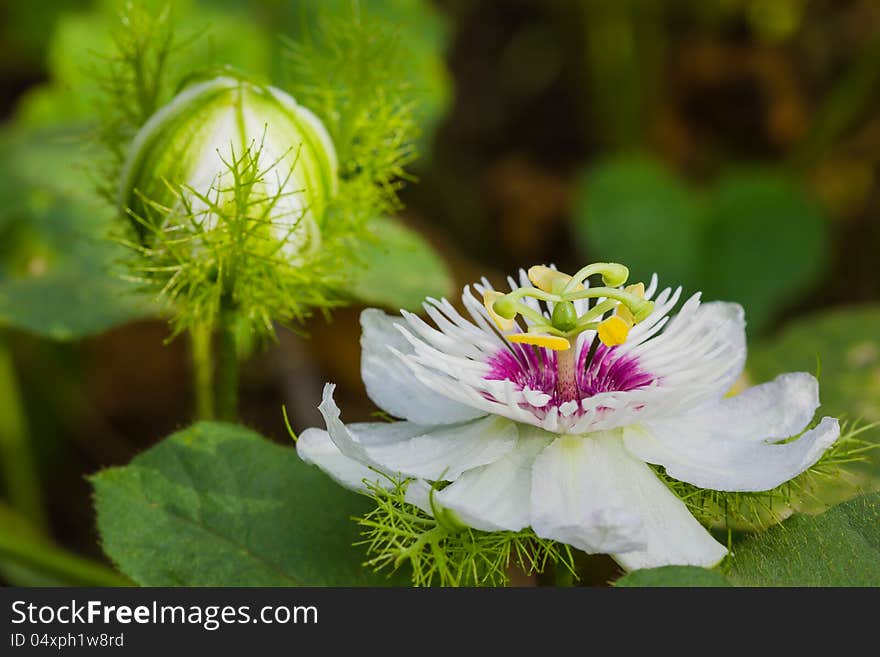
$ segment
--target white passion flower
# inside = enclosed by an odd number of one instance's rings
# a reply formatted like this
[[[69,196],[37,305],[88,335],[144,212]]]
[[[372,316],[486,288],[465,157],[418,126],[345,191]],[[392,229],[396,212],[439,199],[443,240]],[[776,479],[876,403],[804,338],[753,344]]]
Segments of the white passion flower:
[[[280,242],[282,251],[291,257],[319,248],[323,212],[337,185],[337,158],[331,138],[319,119],[285,92],[273,87],[263,86],[229,76],[223,76],[192,83],[149,119],[133,140],[121,176],[118,202],[122,213],[131,212],[142,220],[150,215],[147,202],[167,207],[181,202],[180,195],[170,185],[179,185],[194,192],[186,195],[190,208],[180,216],[197,223],[200,229],[209,230],[217,224],[218,217],[211,205],[222,207],[231,203],[234,195],[242,193],[242,183],[234,179],[236,172],[233,163],[244,156],[255,157],[256,180],[248,184],[245,191],[258,207],[249,207],[249,214],[258,216],[262,210],[269,219],[271,237]],[[198,195],[210,198],[210,204]]]
[[[702,303],[696,293],[671,317],[682,288],[657,290],[657,281],[623,287],[628,272],[622,265],[599,263],[568,276],[545,266],[534,267],[510,283],[511,293],[495,292],[486,280],[463,293],[464,317],[447,300],[428,299],[423,306],[433,325],[408,312],[394,318],[372,308],[362,313],[362,375],[370,399],[400,422],[343,424],[329,383],[319,407],[328,428],[305,430],[297,445],[301,458],[322,468],[344,486],[363,490],[366,482],[384,482],[380,472],[410,479],[406,499],[426,510],[483,531],[532,529],[539,537],[563,542],[586,552],[611,554],[626,570],[674,564],[710,567],[727,553],[648,466],[663,465],[668,476],[704,488],[725,491],[762,491],[777,487],[811,467],[840,435],[838,421],[827,417],[805,432],[819,404],[817,380],[807,373],[790,373],[732,396],[726,396],[743,370],[746,353],[743,309],[735,303]],[[605,286],[589,287],[586,277],[601,273]]]

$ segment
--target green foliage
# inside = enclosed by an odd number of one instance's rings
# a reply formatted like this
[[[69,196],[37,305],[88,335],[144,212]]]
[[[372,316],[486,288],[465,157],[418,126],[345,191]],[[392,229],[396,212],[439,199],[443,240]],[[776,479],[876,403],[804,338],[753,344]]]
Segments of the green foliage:
[[[430,246],[419,234],[393,220],[381,218],[370,222],[369,226],[372,239],[365,239],[355,247],[354,257],[344,265],[350,282],[346,287],[347,293],[364,304],[384,306],[395,310],[404,309],[419,311],[426,296],[441,297],[448,296],[452,291],[452,279],[447,267]]]
[[[93,476],[98,527],[105,551],[125,574],[145,586],[319,586],[388,585],[396,582],[362,568],[363,552],[351,546],[357,539],[357,527],[350,518],[367,512],[369,501],[338,486],[317,469],[302,462],[293,449],[272,444],[246,428],[229,424],[201,423],[176,433],[134,459],[129,466],[107,469]]]
[[[49,80],[27,92],[18,109],[18,121],[28,125],[66,124],[75,121],[85,122],[116,117],[127,121],[167,102],[182,79],[192,71],[227,65],[246,70],[256,77],[268,77],[272,56],[270,45],[274,37],[253,22],[254,18],[216,9],[213,3],[200,3],[193,0],[101,0],[89,11],[63,13],[58,16],[48,53]],[[101,107],[100,99],[108,92],[123,103],[120,107]],[[124,21],[129,29],[118,30]],[[132,125],[120,124],[123,131]]]
[[[797,514],[781,525],[749,538],[734,547],[734,553],[726,568],[728,576],[735,584],[746,586],[880,586],[880,493],[873,493],[839,505],[818,516]]]
[[[531,530],[486,532],[460,526],[453,519],[447,523],[441,513],[438,520],[405,501],[407,481],[392,481],[390,486],[371,486],[370,491],[377,507],[357,520],[362,527],[363,543],[371,556],[366,565],[378,571],[389,570],[393,573],[405,566],[411,567],[413,585],[418,586],[501,586],[509,582],[508,570],[513,564],[529,573],[542,572],[549,562],[574,574],[573,557],[569,546],[537,537]]]
[[[722,575],[715,571],[693,566],[666,566],[658,568],[639,570],[628,573],[613,583],[617,587],[730,587],[731,583]]]
[[[280,33],[298,41],[306,39],[322,29],[322,23],[339,18],[350,18],[354,7],[362,18],[379,27],[382,32],[391,32],[398,43],[396,61],[381,62],[380,69],[390,65],[401,71],[408,81],[411,93],[417,93],[419,102],[413,111],[423,138],[419,144],[419,151],[430,150],[430,137],[450,105],[452,86],[443,58],[450,32],[448,23],[443,13],[428,0],[324,0],[318,2],[279,2],[275,0],[259,0],[259,12],[248,12],[240,17],[245,20],[257,13],[262,26],[273,36]],[[279,81],[297,82],[288,78],[290,71],[283,63],[278,71],[272,71]],[[224,0],[224,2],[211,2],[212,7],[222,4],[234,11],[241,12],[241,3],[236,0]]]
[[[85,201],[66,207],[69,223],[83,226],[80,235],[115,262],[123,251],[97,244],[107,233],[106,213],[91,202],[90,193],[97,184],[106,199],[116,203],[119,173],[132,138],[152,113],[171,99],[181,80],[194,72],[225,64],[236,66],[258,79],[271,77],[271,44],[281,27],[303,36],[302,46],[288,45],[294,53],[286,70],[307,99],[340,102],[339,108],[321,104],[324,115],[337,119],[345,159],[340,192],[326,213],[323,256],[277,287],[275,298],[257,282],[271,280],[270,266],[280,265],[285,275],[292,269],[276,252],[261,264],[253,251],[240,258],[255,266],[237,292],[259,289],[258,300],[245,310],[245,322],[265,333],[273,320],[298,321],[314,306],[329,307],[350,296],[399,307],[415,305],[415,297],[447,291],[447,277],[440,262],[417,236],[403,229],[389,228],[379,216],[398,207],[396,192],[405,175],[402,168],[414,155],[416,97],[425,98],[414,81],[417,69],[443,68],[437,54],[446,36],[437,14],[419,2],[404,1],[364,9],[363,20],[354,22],[350,3],[320,9],[310,3],[263,27],[234,7],[205,6],[193,1],[142,0],[135,3],[106,0],[90,12],[62,14],[58,20],[49,55],[50,81],[29,93],[19,107],[15,140],[26,141],[22,127],[83,121],[65,140],[44,140],[39,148],[22,148],[0,166],[16,172],[0,184],[0,198],[11,207],[22,206],[18,180],[26,173],[35,188],[55,190]],[[63,338],[79,337],[148,313],[140,297],[130,298],[134,287],[108,275],[107,259],[88,256],[81,267],[64,268],[57,276],[21,279],[4,296],[0,311],[8,323]],[[139,250],[133,277],[151,293],[163,291],[165,298],[182,302],[181,290],[195,291],[195,306],[175,322],[177,331],[199,312],[216,307],[218,285],[202,285],[216,276],[218,260],[229,260],[223,255],[186,267],[185,275],[177,275],[184,246],[167,238],[158,245],[158,262],[144,263],[145,250]],[[364,231],[367,221],[376,221],[375,236],[386,236],[404,251],[400,258],[384,257],[391,251]],[[9,270],[33,259],[31,247],[14,254],[8,245]],[[363,279],[405,281],[408,285],[366,289]],[[14,222],[27,235],[34,232],[28,207]],[[90,133],[102,148],[79,154]],[[86,312],[65,300],[88,301],[96,312]],[[0,232],[9,220],[10,212],[0,212]],[[352,53],[358,54],[358,67],[345,66]],[[47,303],[20,301],[39,293]],[[419,57],[410,57],[413,41],[419,43]],[[151,207],[153,215],[172,209],[163,201],[163,209]],[[399,265],[419,267],[400,276]],[[170,180],[176,194],[184,181]],[[101,214],[102,224],[93,223],[91,213]],[[204,243],[204,234],[184,239]],[[274,6],[266,8],[265,16],[280,10]],[[424,281],[424,288],[417,290],[414,281]],[[310,81],[326,90],[319,93]]]
[[[745,308],[749,329],[760,329],[785,308],[794,304],[819,277],[826,262],[826,218],[794,180],[779,172],[757,168],[744,168],[724,173],[707,192],[693,191],[659,164],[645,158],[619,157],[600,162],[583,177],[576,202],[576,218],[573,229],[581,249],[597,258],[625,262],[632,266],[634,279],[644,280],[657,271],[666,285],[682,284],[687,292],[703,291],[705,300],[718,299],[740,302]]]
[[[106,150],[109,158],[104,176],[104,194],[111,205],[116,202],[120,176],[130,144],[138,131],[160,106],[168,93],[167,69],[171,55],[178,46],[175,41],[170,5],[166,5],[156,14],[152,14],[139,5],[130,4],[121,19],[125,27],[112,32],[113,46],[112,53],[101,58],[99,65],[91,67],[92,77],[98,84],[106,100],[99,105],[100,118],[97,139]]]
[[[625,263],[631,269],[631,279],[648,281],[653,272],[663,273],[663,282],[669,285],[684,283],[690,285],[698,275],[698,263],[694,260],[700,245],[699,204],[685,185],[655,162],[645,159],[619,159],[608,161],[593,168],[583,179],[576,209],[578,220],[573,227],[581,248],[599,260]]]
[[[750,377],[756,381],[768,380],[783,372],[792,371],[815,371],[819,367],[821,398],[824,412],[831,415],[846,415],[871,422],[880,420],[880,305],[874,305],[827,310],[792,321],[778,334],[751,345],[747,369]]]
[[[168,6],[178,47],[168,62],[167,81],[160,104],[166,102],[183,76],[194,70],[226,65],[245,71],[257,79],[279,83],[284,79],[279,33],[296,39],[313,29],[320,16],[345,16],[351,13],[352,0],[328,0],[292,3],[261,0],[245,4],[237,1],[199,0],[138,0],[131,8],[140,16],[160,15]],[[102,89],[91,72],[107,63],[96,53],[108,53],[113,47],[113,29],[122,14],[130,10],[128,0],[99,0],[88,10],[72,11],[77,4],[70,0],[71,11],[58,12],[48,52],[49,81],[28,92],[19,112],[20,118],[31,124],[60,123],[95,118],[97,109],[94,102]],[[412,86],[418,88],[422,100],[416,118],[425,135],[430,135],[450,104],[451,86],[442,57],[448,38],[448,26],[441,13],[425,0],[360,0],[361,10],[397,33],[406,56],[400,59]]]
[[[741,300],[747,311],[747,320],[758,327],[787,307],[794,305],[820,277],[827,260],[827,219],[795,181],[780,173],[761,169],[744,169],[727,173],[717,180],[707,198],[701,284],[707,299]]]
[[[77,137],[67,132],[4,134],[0,163],[0,319],[0,324],[59,340],[72,340],[92,335],[132,320],[155,314],[157,308],[137,293],[135,287],[121,279],[114,265],[124,250],[103,240],[112,218],[106,209],[88,194],[90,183],[84,171],[77,167]]]
[[[414,139],[418,130],[413,111],[417,105],[412,83],[404,66],[405,54],[395,33],[386,26],[355,10],[348,16],[326,14],[319,22],[315,34],[305,34],[295,41],[287,40],[288,88],[297,101],[315,112],[327,128],[335,146],[339,162],[340,190],[327,212],[327,224],[342,222],[360,228],[368,221],[398,209],[397,191],[407,177],[405,168],[415,157]]]
[[[880,586],[880,493],[872,493],[835,506],[820,515],[797,514],[778,525],[734,544],[731,553],[720,565],[720,572],[701,568],[674,566],[635,571],[624,576],[615,582],[615,586],[838,586]]]

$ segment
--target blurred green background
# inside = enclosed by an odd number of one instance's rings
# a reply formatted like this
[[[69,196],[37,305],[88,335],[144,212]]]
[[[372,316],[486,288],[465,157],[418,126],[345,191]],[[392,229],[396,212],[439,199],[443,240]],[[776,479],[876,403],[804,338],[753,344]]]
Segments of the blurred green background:
[[[400,232],[377,258],[392,256],[395,268],[372,283],[397,289],[410,307],[425,293],[452,294],[483,274],[498,283],[517,268],[550,261],[569,272],[594,259],[629,263],[636,279],[658,272],[661,282],[744,304],[749,324],[748,378],[755,384],[788,370],[821,371],[823,412],[869,421],[880,421],[880,6],[875,0],[503,0],[361,0],[361,8],[396,27],[422,99],[420,157],[413,170],[419,180],[404,190],[401,220],[416,233]],[[146,299],[135,298],[113,274],[118,248],[103,238],[113,214],[95,195],[87,136],[96,119],[92,70],[100,69],[120,3],[112,0],[7,0],[0,5],[0,428],[5,503],[0,508],[0,534],[28,531],[78,554],[100,559],[86,474],[121,463],[192,419],[188,344],[184,337],[164,345],[169,330]],[[296,429],[320,423],[316,408],[324,381],[336,381],[346,420],[367,420],[372,412],[359,377],[358,305],[306,324],[302,336],[280,330],[278,343],[256,349],[243,371],[243,421],[282,443],[288,440],[280,409],[285,403]],[[232,64],[265,80],[281,82],[279,34],[297,36],[319,5],[333,11],[348,1],[262,0],[249,2],[180,0],[172,4],[181,32],[204,34],[190,51],[188,65]],[[41,583],[41,577],[0,560],[0,578],[13,583]],[[880,483],[876,465],[853,469],[860,485]],[[446,265],[421,257],[419,235],[438,251]]]

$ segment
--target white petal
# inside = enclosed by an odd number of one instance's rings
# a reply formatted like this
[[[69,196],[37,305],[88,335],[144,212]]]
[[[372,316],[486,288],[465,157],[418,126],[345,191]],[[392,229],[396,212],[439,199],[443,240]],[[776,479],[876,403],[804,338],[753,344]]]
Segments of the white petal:
[[[324,417],[329,435],[341,452],[349,457],[387,472],[431,480],[454,480],[465,470],[494,462],[514,448],[517,434],[515,425],[506,419],[491,417],[460,424],[427,427],[408,422],[342,424],[340,412],[332,397],[335,385],[327,384],[324,389],[323,399],[319,409]]]
[[[338,483],[352,490],[363,491],[367,489],[365,481],[373,482],[379,485],[391,484],[390,479],[365,465],[344,455],[330,438],[328,432],[320,429],[310,428],[301,434],[296,444],[297,453],[304,462],[318,466]]]
[[[531,526],[539,536],[560,541],[590,553],[607,553],[645,548],[647,539],[638,509],[630,508],[618,492],[631,484],[627,479],[619,480],[621,451],[615,444],[617,440],[612,434],[599,432],[588,436],[561,436],[536,458],[532,471]]]
[[[519,438],[514,449],[504,457],[491,464],[466,471],[454,482],[434,495],[434,502],[454,511],[464,524],[483,531],[520,530],[530,525],[531,470],[535,458],[556,437],[533,427],[521,426]]]
[[[804,373],[781,375],[775,380],[680,417],[646,422],[643,426],[627,428],[625,435],[626,446],[632,453],[646,461],[664,466],[669,476],[706,488],[729,491],[758,491],[771,489],[793,478],[812,466],[839,436],[839,425],[836,419],[824,418],[818,426],[792,441],[781,443],[772,442],[797,434],[805,428],[818,405],[817,383],[813,377]]]
[[[746,354],[744,310],[738,304],[717,302],[699,304],[699,295],[693,295],[682,307],[680,312],[667,323],[662,334],[641,342],[644,337],[637,339],[638,344],[626,343],[620,353],[637,355],[641,369],[656,377],[662,387],[669,389],[680,389],[685,394],[693,396],[696,403],[719,399],[729,391],[743,370]],[[640,323],[634,330],[642,328]]]
[[[418,507],[429,515],[433,516],[431,504],[431,494],[432,488],[431,484],[421,479],[414,479],[407,484],[404,500],[408,503]]]
[[[532,525],[538,535],[567,543],[585,551],[610,553],[627,569],[664,565],[715,565],[727,552],[691,515],[684,504],[667,489],[646,464],[635,459],[625,450],[618,432],[600,432],[584,436],[562,436],[536,459],[533,470]]]
[[[483,416],[485,412],[449,399],[424,385],[415,377],[410,368],[391,352],[392,348],[403,354],[411,354],[414,349],[395,327],[405,321],[400,318],[393,318],[376,309],[366,309],[361,315],[362,337],[361,375],[371,400],[391,415],[423,425],[450,424]]]

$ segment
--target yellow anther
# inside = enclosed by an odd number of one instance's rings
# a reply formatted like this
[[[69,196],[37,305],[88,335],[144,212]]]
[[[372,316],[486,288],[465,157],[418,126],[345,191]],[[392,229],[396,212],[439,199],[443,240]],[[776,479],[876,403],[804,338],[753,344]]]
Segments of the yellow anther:
[[[499,292],[492,290],[484,291],[483,300],[484,306],[494,322],[502,331],[506,331],[510,330],[514,327],[515,323],[513,319],[507,319],[495,312],[493,305],[497,300],[505,295]]]
[[[632,313],[627,306],[623,304],[619,304],[615,310],[615,317],[619,318],[626,323],[627,327],[632,327],[635,323],[635,319]]]
[[[638,283],[629,285],[624,287],[624,291],[630,294],[632,294],[642,299],[646,298],[645,297],[645,287],[643,282]]]
[[[635,323],[635,318],[629,308],[623,304],[619,304],[615,311],[615,315],[624,321],[630,329]],[[626,286],[624,291],[641,299],[645,299],[645,285],[640,281],[639,283]]]
[[[624,319],[616,314],[600,323],[598,327],[598,335],[601,342],[607,346],[616,346],[624,343],[628,335],[630,327]]]
[[[547,348],[556,351],[564,351],[571,348],[571,344],[568,339],[563,337],[543,334],[518,333],[506,337],[511,341],[515,343],[528,344]]]
[[[543,291],[553,294],[559,294],[565,287],[571,279],[571,276],[545,266],[539,265],[531,267],[528,271],[528,277],[534,286]],[[578,290],[584,290],[583,286],[579,284],[575,289]]]

